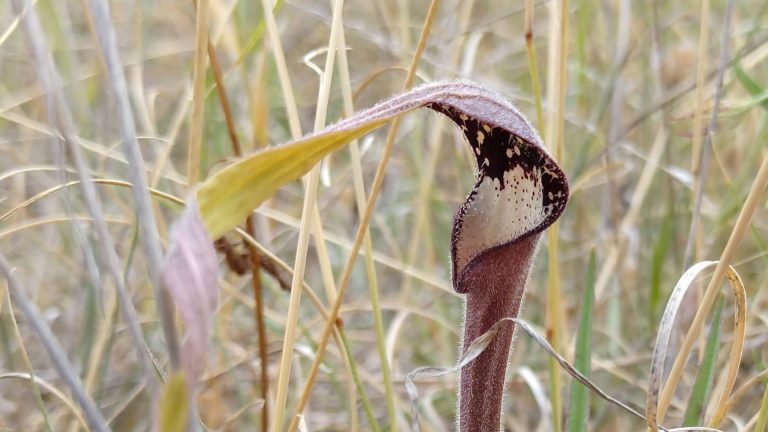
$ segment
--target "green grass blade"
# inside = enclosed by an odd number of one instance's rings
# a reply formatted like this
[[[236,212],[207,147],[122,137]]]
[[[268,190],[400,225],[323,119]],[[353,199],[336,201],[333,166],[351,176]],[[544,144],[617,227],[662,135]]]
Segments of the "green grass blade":
[[[714,379],[718,349],[720,342],[721,330],[722,312],[724,301],[723,296],[720,295],[715,306],[715,310],[711,327],[707,340],[704,354],[698,374],[684,415],[683,426],[695,426],[701,422],[706,401],[709,395]]]
[[[344,345],[344,348],[347,352],[349,356],[351,368],[356,387],[360,397],[362,405],[369,423],[371,430],[377,432],[381,430],[379,425],[373,412],[373,410],[362,381],[359,375],[356,363],[352,355],[352,351],[345,333],[341,327],[339,327],[341,338]]]
[[[672,205],[670,206],[663,220],[659,231],[659,235],[653,247],[651,267],[651,277],[648,315],[651,323],[655,322],[658,315],[661,298],[661,290],[663,279],[663,270],[666,259],[674,234],[674,226],[675,216]]]
[[[591,333],[594,302],[595,262],[595,253],[594,248],[590,255],[587,273],[587,279],[582,302],[581,314],[577,337],[574,364],[576,369],[588,378],[590,374],[591,344]],[[574,380],[571,385],[570,413],[567,422],[567,432],[578,432],[587,431],[589,408],[589,391],[583,384]]]
[[[736,77],[743,87],[753,96],[759,98],[759,103],[767,113],[768,111],[768,99],[765,98],[765,90],[745,72],[741,66],[740,61],[736,60],[733,65],[733,69]]]
[[[757,431],[765,431],[766,427],[768,424],[768,383],[766,383],[766,389],[763,396],[756,426],[754,430]]]

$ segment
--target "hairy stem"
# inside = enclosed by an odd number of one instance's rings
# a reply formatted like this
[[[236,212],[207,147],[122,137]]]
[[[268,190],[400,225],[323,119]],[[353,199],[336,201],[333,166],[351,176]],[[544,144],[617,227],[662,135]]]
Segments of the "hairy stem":
[[[534,252],[540,235],[535,233],[519,241],[488,252],[478,258],[463,276],[460,283],[467,288],[466,311],[463,345],[465,351],[473,341],[487,331],[500,319],[518,316]],[[459,431],[499,432],[507,360],[514,331],[514,322],[508,321],[501,326],[496,336],[484,352],[462,369],[460,384],[460,410]]]

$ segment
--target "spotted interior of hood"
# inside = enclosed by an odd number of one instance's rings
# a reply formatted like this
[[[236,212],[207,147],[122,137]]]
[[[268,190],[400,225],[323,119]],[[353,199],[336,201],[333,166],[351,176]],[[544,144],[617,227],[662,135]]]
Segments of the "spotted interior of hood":
[[[430,104],[430,108],[451,118],[462,130],[471,147],[477,162],[478,171],[476,184],[457,213],[452,234],[452,255],[454,287],[461,292],[462,288],[456,282],[460,274],[474,259],[489,249],[514,242],[524,236],[540,232],[554,222],[565,208],[568,196],[568,185],[564,174],[552,159],[539,144],[531,143],[510,131],[478,120],[447,105]]]

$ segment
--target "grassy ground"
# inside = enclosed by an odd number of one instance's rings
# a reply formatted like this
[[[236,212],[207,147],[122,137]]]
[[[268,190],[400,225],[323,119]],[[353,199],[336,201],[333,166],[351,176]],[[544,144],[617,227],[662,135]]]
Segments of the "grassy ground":
[[[710,405],[694,424],[708,424],[731,364],[740,366],[722,430],[755,430],[765,390],[767,208],[761,186],[753,186],[764,157],[768,104],[767,2],[566,2],[567,16],[558,15],[561,2],[536,2],[533,6],[532,52],[526,44],[525,2],[439,1],[416,72],[416,83],[462,77],[484,83],[513,101],[539,128],[571,180],[572,198],[554,233],[542,241],[522,316],[550,338],[558,351],[572,361],[590,252],[596,250],[596,298],[592,316],[591,379],[608,393],[644,413],[652,355],[663,312],[677,279],[695,262],[727,258],[739,274],[747,295],[743,358],[731,355],[737,311],[731,289],[723,287],[722,333],[715,351],[704,350],[712,314],[702,307],[709,276],[694,284],[677,309],[667,371],[698,311],[707,317],[662,424],[679,427],[693,393]],[[233,134],[245,153],[313,131],[317,110],[327,110],[326,124],[344,117],[344,90],[352,90],[354,106],[361,109],[402,90],[430,5],[428,1],[346,2],[337,30],[344,34],[350,82],[346,83],[337,57],[327,104],[318,104],[318,89],[333,23],[331,2],[287,1],[275,5],[276,29],[270,30],[259,2],[213,1],[198,14],[192,2],[111,2],[111,19],[128,88],[121,94],[107,75],[97,32],[105,24],[86,2],[38,0],[35,9],[42,31],[17,22],[25,1],[0,4],[0,251],[10,262],[27,298],[34,302],[113,430],[150,430],[157,394],[148,387],[91,213],[77,180],[79,168],[63,142],[79,145],[90,177],[116,181],[96,183],[105,221],[146,343],[164,370],[169,361],[152,281],[152,265],[137,229],[136,203],[128,185],[134,183],[124,152],[126,125],[136,133],[151,187],[184,200],[190,191],[189,176],[203,180],[233,158]],[[406,374],[418,366],[448,366],[456,362],[463,300],[450,289],[448,240],[454,211],[472,185],[474,164],[460,133],[441,116],[419,112],[403,117],[370,228],[397,429],[408,430],[412,410],[404,384]],[[250,430],[262,424],[262,358],[268,358],[269,383],[266,410],[272,418],[289,297],[290,274],[270,260],[260,274],[266,346],[260,351],[250,271],[238,276],[221,257],[219,306],[212,329],[212,345],[197,407],[203,422],[210,430]],[[344,358],[350,352],[378,424],[392,429],[365,264],[360,257],[341,310],[349,350],[331,342],[304,412],[307,430],[371,430]],[[76,402],[17,304],[9,301],[6,279],[0,282],[0,430],[77,430]],[[358,159],[345,148],[322,163],[317,201],[326,242],[310,241],[304,280],[328,307],[360,219],[352,171]],[[505,428],[512,431],[558,430],[559,419],[569,417],[570,377],[552,366],[548,354],[521,332],[510,360]],[[298,182],[286,186],[257,210],[252,231],[266,249],[290,265],[295,260],[305,188]],[[285,417],[293,413],[325,321],[304,295],[301,305]],[[456,374],[418,381],[421,430],[447,430],[453,426]],[[592,395],[588,431],[644,430],[644,421]],[[43,78],[46,63],[32,54],[35,43],[49,46],[64,96],[53,114]],[[381,157],[386,132],[378,131],[360,141],[362,172],[367,191]],[[169,228],[182,207],[157,197],[152,203],[162,246],[167,245]],[[711,389],[693,389],[702,359],[714,360]],[[237,235],[232,234],[230,259],[247,252]],[[208,60],[205,77],[194,69],[214,53],[221,78]],[[118,107],[127,100],[135,121],[128,126]],[[533,87],[531,59],[535,59],[540,92]],[[232,114],[222,108],[221,91],[227,94]],[[199,34],[207,21],[210,49]],[[295,102],[285,95],[286,77],[295,95]],[[62,120],[61,107],[68,108],[72,118]],[[274,56],[277,40],[285,55]],[[39,386],[28,381],[30,367]]]

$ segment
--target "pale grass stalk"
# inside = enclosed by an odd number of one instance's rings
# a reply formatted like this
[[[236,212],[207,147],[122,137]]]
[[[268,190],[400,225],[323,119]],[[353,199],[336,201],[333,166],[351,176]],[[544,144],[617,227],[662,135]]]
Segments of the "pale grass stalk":
[[[161,285],[161,265],[163,257],[155,216],[152,209],[143,158],[137,140],[133,115],[127,93],[127,88],[118,52],[115,31],[111,21],[108,2],[101,0],[89,0],[87,9],[93,18],[94,30],[115,96],[120,125],[123,138],[123,147],[128,165],[130,178],[133,186],[132,190],[139,222],[140,234],[148,268],[150,281],[154,291],[155,301],[163,330],[171,366],[174,370],[180,368],[180,355],[178,338],[174,323],[174,308],[168,292]]]
[[[548,144],[556,160],[563,166],[564,116],[567,80],[568,36],[569,0],[562,0],[557,13],[550,15],[550,43],[557,45],[555,55],[550,50],[547,94],[550,104],[550,119],[547,123]],[[554,222],[547,231],[548,265],[546,312],[545,318],[548,338],[553,347],[558,350],[563,342],[563,313],[561,298],[558,252],[559,222]],[[553,431],[558,432],[562,430],[561,414],[562,410],[562,379],[559,367],[554,358],[549,358],[550,385]]]
[[[738,247],[757,207],[762,204],[762,195],[768,182],[768,156],[764,156],[759,170],[729,238],[699,305],[688,332],[684,339],[659,398],[658,407],[658,420],[662,422],[670,403],[676,387],[682,375],[683,369],[693,346],[703,328],[706,317],[719,291],[727,270],[734,257]]]
[[[344,349],[340,349],[340,354],[344,363],[345,367],[348,370],[347,389],[350,419],[349,426],[350,430],[359,430],[359,422],[357,410],[357,397],[356,388],[357,380],[354,375],[354,370],[355,366],[354,361],[351,357],[352,356],[352,352],[348,350],[346,345],[344,345]],[[334,338],[337,344],[343,344],[343,339],[341,339],[343,335],[339,329],[335,329],[334,334]],[[367,398],[363,398],[363,406],[370,406],[370,403]]]
[[[250,235],[244,230],[236,229],[246,243],[267,257],[278,266],[292,276],[294,270],[287,264],[269,250],[259,243]],[[351,352],[347,352],[342,336],[343,328],[334,328],[333,336],[341,355],[346,368],[351,376],[353,376],[353,360],[351,357]],[[357,430],[358,421],[356,393],[354,376],[348,383],[349,400],[350,408],[350,430]],[[306,282],[302,281],[302,288],[322,318],[328,319],[329,313],[318,296]],[[368,399],[363,392],[361,396],[364,401]]]
[[[382,186],[387,164],[391,155],[395,137],[401,121],[399,117],[395,117],[392,122],[376,172],[367,202],[365,211],[362,215],[352,248],[344,267],[339,285],[339,292],[330,313],[329,319],[326,323],[320,342],[317,348],[316,357],[309,372],[307,382],[297,405],[297,412],[301,412],[307,401],[326,348],[331,333],[335,325],[344,295],[349,285],[352,269],[364,237],[365,230],[370,220],[376,200]],[[403,88],[408,89],[412,85],[416,69],[424,49],[426,41],[437,11],[439,0],[432,0],[417,48],[413,58]],[[299,416],[294,416],[288,430],[293,431],[298,425]]]
[[[29,379],[36,402],[41,413],[48,432],[52,432],[51,424],[36,378],[23,338],[20,332],[13,308],[10,296],[10,292],[7,288],[6,282],[6,289],[1,291],[0,294],[4,299],[7,306],[10,320],[13,326],[14,335],[22,358],[25,366],[29,374]],[[84,427],[88,427],[81,413],[72,402],[69,406],[75,418],[72,423],[78,423]],[[0,316],[2,316],[2,303],[0,303]]]
[[[300,228],[288,311],[286,319],[286,327],[281,358],[275,406],[276,410],[272,430],[276,432],[281,431],[287,396],[287,391],[292,359],[296,336],[295,332],[298,319],[302,285],[309,242],[310,229],[313,224],[312,219],[320,220],[316,205],[316,197],[320,171],[318,164],[311,170],[305,189],[302,223]],[[321,77],[314,128],[316,131],[322,128],[325,122],[335,55],[343,1],[337,0],[334,4],[334,15],[324,73]],[[267,0],[262,0],[267,28],[275,56],[278,60],[278,70],[284,91],[291,87],[288,73],[278,35],[275,20]],[[301,135],[295,101],[291,89],[290,98],[286,96],[286,104],[289,108],[289,119],[295,140]],[[315,226],[316,235],[321,233]],[[290,119],[291,114],[295,114],[294,119]]]
[[[7,281],[10,295],[12,299],[19,307],[50,358],[52,364],[61,378],[69,388],[73,397],[80,406],[92,429],[98,432],[106,432],[110,430],[106,420],[98,408],[95,402],[86,392],[80,379],[74,371],[75,369],[69,362],[65,352],[59,344],[44,319],[36,305],[27,298],[23,289],[14,274],[15,270],[0,251],[0,270]]]
[[[61,80],[47,44],[43,39],[44,33],[37,11],[31,5],[25,16],[24,25],[33,53],[39,69],[38,73],[40,81],[45,92],[49,119],[56,128],[52,135],[55,141],[61,139],[68,149],[75,168],[81,190],[89,215],[93,218],[101,254],[117,292],[128,329],[133,341],[133,346],[135,350],[145,378],[150,381],[150,386],[154,387],[156,383],[152,374],[143,334],[139,323],[138,314],[134,307],[123,277],[115,245],[104,220],[104,213],[100,197],[93,184],[88,165],[79,144],[71,112],[63,94]],[[21,5],[14,1],[14,7],[18,10]]]
[[[545,132],[545,119],[543,110],[540,85],[536,52],[534,40],[533,24],[534,20],[534,7],[533,0],[525,0],[525,14],[524,29],[529,66],[529,70],[531,77],[531,82],[535,105],[537,118],[537,125],[539,130]]]
[[[708,54],[708,39],[710,15],[710,0],[702,0],[700,16],[700,28],[697,59],[697,69],[695,95],[695,105],[692,134],[691,169],[692,178],[696,179],[704,175],[701,169],[701,162],[703,147],[703,120],[706,104],[704,88],[707,84],[706,71],[709,63]],[[693,236],[686,246],[685,261],[686,267],[691,260],[696,261],[701,248],[702,240],[701,226],[697,209],[693,209],[693,221],[692,228]],[[693,197],[697,196],[702,185],[694,181]],[[701,289],[699,285],[699,295]]]
[[[553,120],[555,116],[557,93],[555,90],[557,83],[557,64],[559,49],[559,34],[558,30],[560,25],[559,15],[560,9],[557,2],[549,2],[548,5],[547,64],[546,102],[546,118],[551,121],[546,123],[546,128],[540,132],[544,133],[545,145],[552,146],[555,136]]]
[[[187,173],[187,184],[190,189],[199,182],[200,156],[202,139],[204,115],[206,64],[208,41],[208,28],[209,0],[196,0],[197,9],[196,16],[196,28],[194,64],[193,96],[192,113],[188,146]]]
[[[281,432],[287,397],[288,383],[293,352],[302,287],[302,283],[306,259],[306,255],[309,239],[309,231],[311,214],[306,211],[309,205],[308,199],[312,193],[308,191],[305,196],[304,207],[300,229],[290,295],[288,312],[279,369],[275,403],[275,411],[272,428],[273,432]],[[268,35],[273,53],[288,116],[289,125],[292,136],[297,139],[301,134],[301,129],[293,91],[275,20],[269,0],[262,0],[262,7]]]
[[[373,247],[369,227],[365,227],[364,248],[365,254],[364,258],[376,338],[377,349],[379,353],[382,371],[382,379],[384,383],[387,409],[391,431],[397,431],[397,408],[394,397],[394,391],[392,383],[390,358],[393,353],[386,348],[383,322],[379,298],[379,287],[373,257]],[[354,111],[349,67],[346,49],[345,33],[342,24],[338,43],[339,69],[340,80],[345,116],[351,116]],[[365,210],[366,204],[366,196],[359,145],[358,140],[354,139],[350,144],[350,162],[352,166],[353,182],[358,213],[362,214]]]
[[[89,393],[93,392],[93,388],[96,381],[97,374],[102,371],[99,366],[102,361],[105,350],[112,335],[114,327],[112,317],[115,316],[117,305],[117,297],[112,293],[107,300],[107,307],[104,314],[105,318],[98,331],[94,346],[90,356],[89,364],[93,365],[87,370],[84,383],[85,390]],[[68,432],[77,432],[78,422],[74,418],[69,425]]]

